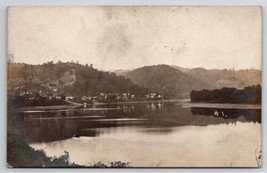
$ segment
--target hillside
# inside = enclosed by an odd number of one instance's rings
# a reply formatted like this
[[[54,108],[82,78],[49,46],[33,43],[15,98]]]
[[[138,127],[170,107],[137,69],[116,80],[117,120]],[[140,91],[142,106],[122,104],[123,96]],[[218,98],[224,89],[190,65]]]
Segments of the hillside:
[[[238,71],[231,69],[230,70],[224,69],[225,70],[214,69],[208,70],[203,68],[199,68],[187,69],[179,67],[174,67],[178,69],[183,69],[183,72],[195,78],[197,78],[201,80],[206,83],[208,83],[214,87],[214,88],[231,87],[239,88],[240,89],[245,87],[248,86],[256,85],[261,83],[261,71],[259,70],[250,69],[242,70],[236,70]]]
[[[138,95],[143,95],[149,91],[140,87],[134,84],[128,79],[122,76],[118,76],[113,73],[99,71],[90,66],[86,65],[82,65],[75,63],[61,63],[63,62],[56,63],[50,62],[40,65],[33,65],[13,63],[8,63],[8,95],[10,96],[19,94],[19,92],[33,92],[38,93],[40,92],[49,94],[53,93],[76,96],[91,95],[97,94],[102,92],[105,93],[125,93],[123,92],[132,93]]]
[[[157,65],[155,66],[147,66],[140,68],[136,69],[125,74],[125,77],[129,78],[133,83],[146,88],[154,92],[157,92],[163,94],[166,98],[170,98],[185,97],[189,94],[191,90],[195,89],[199,89],[210,88],[212,87],[206,83],[183,72],[170,66],[166,65]]]
[[[195,69],[184,68],[177,66],[159,65],[142,67],[134,70],[117,70],[113,73],[100,71],[90,66],[71,62],[65,63],[59,62],[57,63],[50,62],[40,65],[32,65],[17,63],[8,63],[8,95],[17,95],[21,92],[25,92],[29,91],[37,93],[41,92],[49,94],[54,93],[80,97],[84,95],[96,95],[100,93],[130,93],[144,97],[144,95],[150,92],[156,92],[164,95],[165,98],[174,98],[189,97],[189,93],[193,90],[208,89],[219,89],[224,87],[241,88],[254,85],[261,84],[261,71],[252,69],[248,70],[216,70],[218,69],[209,70],[202,68],[193,68]]]
[[[140,86],[145,87],[152,91],[158,92],[170,97],[174,97],[189,96],[185,93],[190,93],[191,90],[206,89],[219,89],[225,87],[232,87],[240,89],[247,86],[251,86],[261,84],[261,70],[246,69],[248,70],[240,70],[236,71],[232,69],[231,70],[223,69],[225,70],[213,69],[209,70],[202,68],[196,68],[190,69],[177,66],[158,65],[156,66],[148,66],[136,69],[131,71],[127,70],[123,71],[123,70],[116,72],[117,75],[121,75],[127,77],[134,83]]]

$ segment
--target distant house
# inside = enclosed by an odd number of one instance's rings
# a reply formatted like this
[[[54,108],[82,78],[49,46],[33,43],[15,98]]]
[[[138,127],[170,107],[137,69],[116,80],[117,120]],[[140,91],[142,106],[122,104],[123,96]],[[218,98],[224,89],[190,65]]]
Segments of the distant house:
[[[66,101],[71,100],[75,99],[74,98],[73,96],[66,96]]]
[[[150,98],[156,98],[157,94],[155,93],[150,93]]]
[[[88,100],[88,97],[87,96],[83,96],[82,95],[81,100],[86,101],[84,100]]]
[[[123,101],[124,100],[128,100],[128,94],[127,93],[123,93],[122,96]]]
[[[164,96],[159,94],[157,97],[157,98],[161,98],[159,99],[164,98],[162,97]]]
[[[20,92],[20,96],[22,96],[26,94],[25,92]]]
[[[162,99],[163,97],[163,95],[155,93],[150,93],[146,95],[145,94],[146,98],[151,99]]]

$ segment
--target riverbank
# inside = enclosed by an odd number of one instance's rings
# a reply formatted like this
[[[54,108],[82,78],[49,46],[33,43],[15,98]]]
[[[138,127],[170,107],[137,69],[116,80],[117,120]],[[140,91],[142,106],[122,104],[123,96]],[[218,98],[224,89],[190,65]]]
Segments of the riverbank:
[[[227,109],[261,109],[261,104],[239,104],[223,103],[195,103],[187,102],[182,105],[182,107],[187,108],[210,108]]]
[[[112,102],[106,103],[102,102],[98,102],[87,104],[88,105],[101,105],[116,104],[137,104],[146,103],[161,102],[187,102],[191,100],[189,99],[168,99],[164,100],[164,99],[162,100],[145,100],[141,101],[135,100],[137,101],[132,101],[116,102]]]
[[[19,109],[18,112],[39,111],[57,110],[61,110],[74,109],[79,108],[84,106],[84,104],[68,101],[69,104],[67,105],[63,105],[45,106],[34,106],[24,107]],[[189,99],[172,99],[168,100],[156,100],[138,101],[134,101],[116,102],[104,103],[98,102],[87,104],[87,108],[88,106],[97,105],[106,105],[123,104],[140,104],[145,103],[162,102],[177,102],[184,103],[189,101]]]
[[[35,106],[23,107],[18,110],[18,112],[32,111],[47,110],[54,110],[69,109],[73,109],[78,108],[82,106],[83,106],[83,104],[72,102],[67,102],[70,104],[62,105],[44,106]]]

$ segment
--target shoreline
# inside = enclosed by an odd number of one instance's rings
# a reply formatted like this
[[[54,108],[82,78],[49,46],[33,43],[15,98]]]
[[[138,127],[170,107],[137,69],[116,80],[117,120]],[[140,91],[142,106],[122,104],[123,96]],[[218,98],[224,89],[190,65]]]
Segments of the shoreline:
[[[53,110],[68,109],[74,109],[82,106],[83,104],[76,103],[74,104],[75,103],[71,103],[68,105],[60,105],[44,106],[37,106],[23,107],[19,109],[18,108],[18,112],[32,111],[39,110]]]
[[[60,110],[75,109],[81,107],[83,107],[83,104],[81,103],[74,102],[70,101],[66,101],[71,104],[67,105],[61,105],[43,106],[37,106],[23,107],[19,109],[18,108],[18,112],[36,111],[56,110]],[[156,100],[138,101],[134,101],[120,102],[102,103],[92,103],[86,104],[91,106],[94,105],[106,105],[123,104],[136,104],[158,102],[178,102],[180,101],[185,102],[191,100],[189,99],[170,99],[166,100]]]
[[[87,104],[88,106],[97,105],[106,105],[125,104],[140,104],[144,103],[163,102],[178,102],[177,105],[181,105],[184,108],[208,108],[227,109],[261,109],[261,104],[243,104],[223,103],[194,103],[190,102],[190,99],[170,99],[168,100],[156,100],[136,101],[117,102],[105,103],[91,103]],[[81,107],[83,107],[83,104],[70,101],[66,101],[70,104],[61,105],[43,106],[37,106],[23,107],[19,109],[18,108],[18,112],[35,111],[39,111],[44,110],[42,111],[51,110],[60,110],[75,109]]]
[[[139,100],[133,101],[117,102],[103,103],[105,102],[101,103],[101,102],[86,104],[89,105],[106,105],[110,104],[108,105],[113,104],[137,104],[142,103],[157,102],[177,102],[181,101],[185,102],[191,100],[189,99],[168,99],[164,100],[147,100],[137,101]]]
[[[197,103],[187,102],[182,105],[182,107],[187,108],[210,108],[227,109],[260,109],[262,108],[261,104],[241,104],[225,103]]]

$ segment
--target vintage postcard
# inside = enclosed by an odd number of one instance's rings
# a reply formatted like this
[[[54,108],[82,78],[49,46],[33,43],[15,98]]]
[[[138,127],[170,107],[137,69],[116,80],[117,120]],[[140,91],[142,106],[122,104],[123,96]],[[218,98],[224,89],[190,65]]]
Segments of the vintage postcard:
[[[261,167],[261,89],[262,25],[262,9],[257,6],[119,6],[85,6],[81,7],[8,7],[8,90],[7,163],[9,167],[95,167],[100,168],[113,167],[117,168],[160,167]]]

